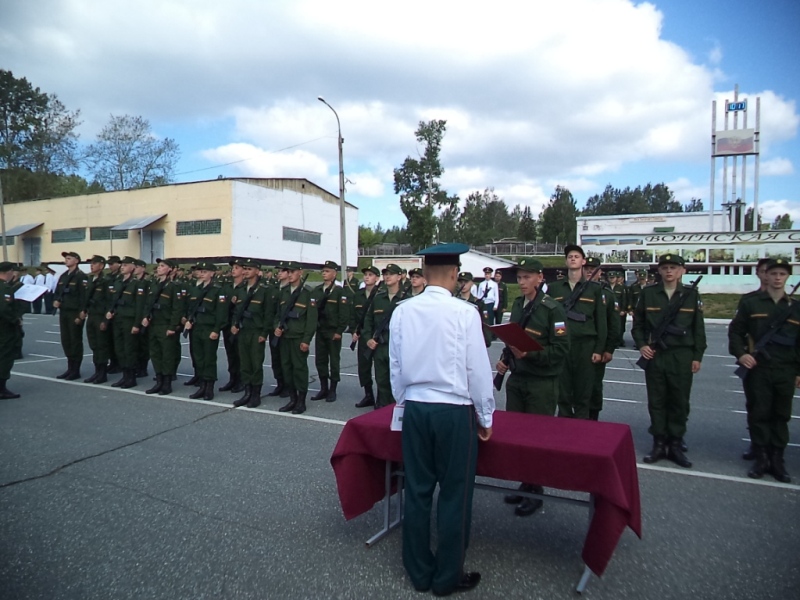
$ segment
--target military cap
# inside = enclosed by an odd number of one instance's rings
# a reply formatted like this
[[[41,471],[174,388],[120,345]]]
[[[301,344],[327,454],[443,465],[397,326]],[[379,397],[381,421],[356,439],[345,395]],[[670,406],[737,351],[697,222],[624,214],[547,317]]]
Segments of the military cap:
[[[637,276],[641,277],[644,276],[646,277],[648,273],[648,271],[644,269],[641,269],[636,272]]]
[[[356,267],[349,266],[346,268],[346,272],[351,272],[355,273],[357,269],[356,268]]]
[[[160,259],[156,259],[156,263],[161,264],[159,263],[164,263],[168,266],[173,269],[178,267],[178,264],[175,260],[171,259],[162,259],[158,258]]]
[[[581,246],[574,244],[569,244],[564,247],[564,253],[565,257],[571,252],[575,251],[580,253],[586,259],[586,255],[584,251]]]
[[[407,269],[403,268],[402,269],[401,274],[406,275],[407,275]]]
[[[789,261],[785,259],[781,258],[772,259],[767,263],[766,267],[766,271],[769,272],[769,271],[777,268],[781,268],[785,270],[790,274],[792,274],[792,267]]]
[[[591,256],[591,257],[586,258],[585,266],[595,268],[601,266],[602,262],[598,257]]]
[[[303,269],[302,265],[296,261],[284,261],[282,268],[283,270],[294,271]]]
[[[80,263],[81,259],[81,258],[79,254],[75,252],[70,251],[68,252],[66,251],[61,253],[62,257],[72,257],[76,258]]]
[[[14,263],[7,261],[2,261],[4,262],[0,262],[0,272],[4,273],[7,272],[11,271],[14,267]]]
[[[146,267],[147,265],[148,264],[144,261],[140,259],[134,259],[134,265],[138,267]]]
[[[121,261],[122,264],[136,264],[136,259],[133,259],[135,258],[129,256],[125,256]]]
[[[24,272],[28,270],[21,264],[23,263],[15,263],[14,266],[14,271],[19,272]]]
[[[423,272],[421,268],[414,268],[410,270],[409,269],[408,274],[410,276],[423,276]]]
[[[472,281],[473,277],[472,273],[468,272],[460,272],[458,275],[458,280],[461,281]]]
[[[90,260],[89,262],[92,263],[101,263],[105,264],[107,262],[105,258],[99,255],[93,255]]]
[[[333,261],[327,261],[323,264],[322,268],[325,269],[331,269],[337,271],[339,271],[340,268],[338,264]]]
[[[364,274],[368,272],[372,273],[377,276],[380,276],[381,274],[380,270],[376,267],[374,266],[371,266],[364,268],[360,271]]]
[[[116,264],[121,262],[121,260],[119,256],[115,255],[110,255],[107,259],[107,264]]]
[[[251,258],[245,259],[240,259],[238,263],[243,267],[259,269],[260,271],[261,266],[260,262],[256,260]]]
[[[391,274],[402,274],[402,268],[397,265],[393,263],[388,263],[382,270],[382,274],[390,273]]]
[[[660,266],[668,264],[676,265],[681,267],[685,265],[685,261],[679,254],[666,254],[659,257],[658,264]]]
[[[494,270],[490,267],[484,267],[483,270],[484,273],[492,273],[493,271]]]
[[[538,260],[534,258],[524,258],[518,262],[516,266],[510,268],[524,271],[536,273],[540,273],[543,271],[543,267],[542,263]]]
[[[229,266],[244,266],[244,260],[245,259],[237,258],[230,261],[229,262]]]
[[[442,244],[426,248],[417,252],[416,254],[424,257],[424,263],[427,265],[437,265],[460,266],[460,255],[469,251],[469,247],[466,244],[454,243]]]
[[[207,261],[202,261],[190,267],[195,270],[199,270],[216,271],[217,267],[214,263]]]

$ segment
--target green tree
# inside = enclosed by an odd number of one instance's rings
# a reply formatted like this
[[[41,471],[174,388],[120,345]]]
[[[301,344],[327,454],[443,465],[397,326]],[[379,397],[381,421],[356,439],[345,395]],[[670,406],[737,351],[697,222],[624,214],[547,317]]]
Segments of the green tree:
[[[149,121],[139,116],[111,116],[110,121],[98,134],[96,142],[89,147],[86,153],[87,166],[97,182],[110,190],[125,190],[165,184],[172,181],[174,170],[180,155],[178,143],[170,138],[159,139],[152,133]]]
[[[394,169],[394,192],[400,195],[400,206],[407,220],[408,237],[412,246],[417,249],[431,245],[436,234],[437,219],[436,214],[437,208],[448,206],[450,202],[447,192],[442,189],[438,180],[444,171],[440,161],[441,144],[446,128],[446,120],[433,120],[426,123],[421,121],[415,133],[416,141],[423,145],[423,151],[419,159],[407,157],[400,168]]]
[[[746,231],[753,231],[753,210],[752,206],[746,209],[744,221],[745,219],[745,223],[744,227]],[[759,211],[758,218],[758,230],[761,231],[769,229],[769,224],[763,222],[763,216],[761,211]]]
[[[563,244],[576,242],[577,233],[577,223],[576,219],[579,212],[574,199],[569,189],[557,186],[547,205],[543,209],[539,218],[539,231],[541,241],[548,243],[556,243]]]
[[[693,197],[688,203],[684,205],[684,212],[700,212],[704,211],[704,205],[702,199],[695,198]]]
[[[776,216],[776,217],[772,224],[772,230],[788,230],[792,229],[793,225],[793,221],[788,213],[785,214]]]
[[[359,225],[358,233],[359,247],[362,248],[367,248],[375,246],[379,244],[383,241],[382,233],[378,233],[369,226]],[[380,228],[380,223],[377,227]]]
[[[461,215],[459,204],[460,199],[457,195],[449,196],[447,203],[441,211],[437,218],[437,226],[438,232],[436,237],[439,242],[453,242],[458,240],[457,226]]]
[[[537,239],[537,224],[532,215],[532,212],[530,206],[526,206],[522,211],[521,218],[519,219],[517,233],[517,239],[521,241],[528,242],[533,241]]]

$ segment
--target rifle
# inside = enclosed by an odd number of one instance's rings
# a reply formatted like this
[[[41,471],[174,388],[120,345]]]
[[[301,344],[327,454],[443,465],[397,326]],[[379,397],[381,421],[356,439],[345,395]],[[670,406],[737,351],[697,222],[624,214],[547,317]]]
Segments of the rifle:
[[[86,302],[81,312],[88,313],[89,309],[92,305],[94,301],[92,297],[99,283],[105,284],[102,273],[90,282],[87,287]]]
[[[159,299],[161,294],[169,280],[166,278],[161,282],[156,290],[155,296],[149,307],[145,317],[148,321],[148,325],[152,321],[153,315],[154,310],[160,309],[160,304]]]
[[[118,280],[121,285],[119,289],[116,293],[113,300],[112,305],[108,312],[112,314],[112,318],[115,315],[120,304],[126,286],[133,278],[131,275],[127,280],[123,279]],[[108,324],[108,319],[105,319],[105,323]]]
[[[544,295],[543,288],[545,283],[543,280],[537,289],[536,296],[523,311],[522,318],[519,325],[524,329],[538,305],[542,302]],[[510,347],[507,344],[502,351],[500,360],[508,366],[510,372],[514,371],[516,367],[516,360]],[[495,388],[499,391],[501,390],[505,374],[496,373],[493,381]]]
[[[380,344],[384,342],[384,333],[388,330],[392,314],[394,309],[398,303],[406,298],[408,290],[401,290],[398,293],[398,297],[395,303],[391,308],[391,310],[386,314],[371,338]],[[363,353],[366,359],[371,359],[375,351],[366,346]]]
[[[291,294],[288,300],[280,320],[277,328],[282,332],[286,330],[289,319],[295,319],[300,317],[294,309],[296,303],[304,287],[309,274],[307,272],[301,280],[297,288]],[[276,336],[270,339],[270,343],[271,347],[277,348],[282,337]]]
[[[193,325],[196,319],[197,314],[205,312],[205,309],[202,304],[209,291],[212,286],[212,282],[208,282],[210,283],[206,286],[202,295],[197,297],[195,306],[193,308],[187,319],[187,323],[191,323]],[[191,329],[184,329],[182,336],[188,339]]]
[[[76,267],[68,276],[65,281],[62,287],[58,296],[53,299],[59,303],[59,309],[61,309],[61,303],[63,303],[64,295],[69,293],[69,286],[71,282],[75,277],[79,269]]]
[[[750,354],[755,357],[759,354],[769,361],[770,357],[766,350],[766,346],[773,342],[779,345],[792,346],[795,344],[795,340],[778,335],[778,331],[781,327],[792,314],[791,303],[784,312],[774,317],[769,324],[766,333],[758,340]],[[751,370],[740,364],[734,372],[743,382]],[[800,285],[799,281],[789,294],[790,297],[794,295]]]
[[[681,336],[686,335],[686,330],[677,327],[673,323],[685,301],[697,287],[703,276],[701,275],[688,288],[688,292],[684,291],[669,304],[667,311],[658,325],[653,331],[650,336],[651,341],[649,346],[653,346],[663,349],[668,349],[664,338],[668,335],[674,335]],[[635,364],[645,371],[648,367],[651,359],[647,359],[642,355]]]
[[[575,311],[574,307],[590,282],[594,279],[595,275],[601,270],[601,267],[597,267],[590,275],[590,276],[577,284],[572,293],[563,304],[567,318],[577,322],[586,322],[587,319],[585,314]]]
[[[368,297],[363,310],[362,315],[356,328],[355,333],[360,336],[362,331],[365,319],[370,306],[373,302],[376,295],[383,282],[378,282],[373,288]],[[350,345],[351,351],[355,351],[357,345],[357,341],[353,340]]]

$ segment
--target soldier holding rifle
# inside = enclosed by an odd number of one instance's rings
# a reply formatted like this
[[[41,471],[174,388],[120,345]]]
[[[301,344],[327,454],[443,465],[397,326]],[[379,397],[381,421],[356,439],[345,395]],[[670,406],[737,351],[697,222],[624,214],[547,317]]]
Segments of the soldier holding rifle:
[[[364,287],[358,290],[354,295],[351,328],[352,334],[351,350],[357,350],[359,382],[365,393],[364,397],[356,404],[356,408],[363,408],[375,405],[372,374],[373,360],[372,355],[366,352],[368,339],[363,337],[363,329],[366,317],[373,302],[380,285],[380,272],[374,265],[361,270],[364,276]]]

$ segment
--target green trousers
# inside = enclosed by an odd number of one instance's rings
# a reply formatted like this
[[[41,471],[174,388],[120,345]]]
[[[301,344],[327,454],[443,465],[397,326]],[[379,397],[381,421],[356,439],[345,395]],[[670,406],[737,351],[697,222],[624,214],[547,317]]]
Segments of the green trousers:
[[[603,408],[603,381],[606,370],[607,363],[597,363],[592,365],[594,369],[593,374],[594,380],[589,404],[590,411],[596,411],[599,413]]]
[[[10,373],[13,366],[18,348],[19,340],[21,340],[22,328],[18,325],[3,322],[0,326],[0,380],[6,380],[10,379]]]
[[[75,323],[80,311],[59,309],[59,319],[61,343],[66,359],[82,361],[84,348],[83,343],[83,334],[84,322]]]
[[[141,328],[137,338],[136,363],[137,366],[141,365],[146,366],[151,359],[150,352],[150,346],[149,337],[153,328],[152,325],[147,328]]]
[[[764,366],[758,366],[749,371],[744,383],[745,395],[750,398],[748,413],[751,440],[754,445],[784,449],[789,444],[789,423],[791,419],[793,396],[795,391],[794,372],[787,368],[772,368]]]
[[[254,328],[246,328],[239,331],[237,339],[240,363],[240,371],[242,383],[246,385],[263,385],[263,366],[266,350],[266,342],[258,342],[259,332]]]
[[[166,333],[168,328],[167,324],[152,323],[147,329],[146,339],[149,344],[149,356],[152,361],[154,370],[156,374],[167,375],[176,375],[181,352],[181,346],[180,344],[181,336],[177,333],[167,337]],[[139,360],[141,360],[141,353],[139,353]]]
[[[194,324],[191,330],[190,337],[192,341],[191,346],[194,367],[198,376],[202,379],[209,381],[217,381],[217,357],[219,342],[219,338],[214,340],[210,337],[214,330],[213,327]]]
[[[472,503],[478,448],[477,427],[473,405],[457,405],[408,401],[405,405],[402,434],[403,459],[405,475],[405,494],[403,532],[403,563],[415,588],[422,590],[431,588],[438,593],[452,592],[462,575],[463,563],[470,536]],[[431,517],[433,497],[437,482],[439,486],[437,506],[437,546],[434,553],[431,549]]]
[[[89,314],[86,323],[86,331],[88,343],[93,353],[93,364],[98,365],[106,365],[110,359],[112,343],[111,334],[108,327],[102,331],[101,326],[105,321],[105,316],[101,314]]]
[[[370,355],[369,357],[365,355],[368,340],[362,337],[358,341],[356,350],[358,357],[358,367],[359,383],[360,387],[373,386],[373,378],[372,374],[373,366],[373,357]]]
[[[378,345],[374,352],[373,357],[375,372],[375,379],[377,386],[377,393],[375,409],[396,403],[391,390],[390,371],[389,348],[388,343]]]
[[[274,332],[269,332],[271,367],[275,381],[284,381],[284,380],[280,350],[280,345],[275,345],[272,341],[275,337]]]
[[[232,379],[234,376],[238,377],[240,373],[240,362],[238,348],[238,336],[234,336],[230,331],[230,327],[225,327],[222,333],[227,360],[228,372]]]
[[[555,415],[559,394],[559,380],[558,376],[546,377],[532,377],[516,375],[512,373],[506,381],[506,411],[551,416]]]
[[[138,340],[139,334],[130,333],[135,321],[135,317],[125,317],[117,315],[114,318],[113,336],[114,346],[120,365],[124,369],[131,369],[137,367],[138,354]]]
[[[300,351],[300,338],[294,338],[286,339],[282,337],[279,344],[284,382],[290,389],[302,393],[307,393],[309,378],[308,357],[309,351]]]
[[[689,411],[689,401],[693,375],[691,371],[693,352],[692,348],[673,348],[665,350],[658,350],[653,360],[651,360],[645,373],[645,379],[648,398],[648,406],[651,422],[649,433],[654,436],[666,436],[672,438],[682,438],[685,434]]]
[[[596,340],[590,337],[584,338],[570,339],[570,347],[569,354],[560,378],[558,409],[558,416],[575,418],[588,419],[591,396],[594,383],[594,364],[591,359]]]
[[[335,330],[323,330],[321,329],[317,331],[315,338],[315,364],[317,372],[320,377],[329,377],[331,381],[340,381],[340,365],[342,342],[341,338],[338,340],[332,340]]]

